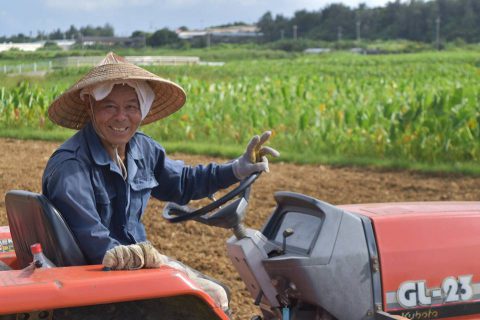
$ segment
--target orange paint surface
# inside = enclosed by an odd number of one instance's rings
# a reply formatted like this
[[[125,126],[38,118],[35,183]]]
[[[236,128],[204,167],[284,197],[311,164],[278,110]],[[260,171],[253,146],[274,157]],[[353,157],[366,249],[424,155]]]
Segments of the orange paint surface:
[[[215,304],[212,298],[193,284],[183,273],[169,267],[164,267],[157,269],[145,269],[130,271],[102,271],[102,265],[91,265],[48,269],[18,270],[0,272],[0,314],[12,314],[24,311],[41,310],[127,301],[186,295],[195,295],[211,307],[218,316],[218,319],[229,319]]]
[[[445,278],[472,275],[472,284],[480,283],[480,202],[426,202],[422,203],[405,203],[350,205],[341,207],[348,211],[355,212],[368,216],[372,221],[379,253],[383,295],[385,302],[387,292],[395,293],[403,282],[410,281],[426,281],[426,288],[441,288],[442,283]],[[472,299],[461,303],[467,303],[478,301],[478,299]],[[455,319],[474,319],[469,316]]]

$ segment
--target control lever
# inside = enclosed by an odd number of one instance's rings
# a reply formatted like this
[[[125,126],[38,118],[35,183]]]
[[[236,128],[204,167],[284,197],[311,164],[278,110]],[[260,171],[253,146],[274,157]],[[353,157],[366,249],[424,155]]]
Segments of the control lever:
[[[286,239],[292,235],[294,234],[294,230],[291,228],[286,228],[283,233],[283,238],[282,251],[284,255],[286,251]]]
[[[268,257],[270,258],[280,256],[285,254],[286,248],[286,239],[292,235],[294,234],[294,230],[292,228],[288,228],[284,230],[282,235],[283,237],[282,244],[282,248],[278,247],[278,246],[268,253]]]

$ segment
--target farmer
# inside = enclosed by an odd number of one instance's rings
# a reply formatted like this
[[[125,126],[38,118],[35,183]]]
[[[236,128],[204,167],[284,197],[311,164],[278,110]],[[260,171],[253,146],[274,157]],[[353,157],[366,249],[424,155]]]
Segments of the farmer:
[[[194,199],[204,198],[245,178],[255,172],[269,170],[266,155],[278,156],[278,151],[261,145],[268,140],[270,133],[266,132],[261,137],[255,136],[250,142],[244,155],[229,163],[190,167],[179,161],[169,159],[163,147],[148,136],[136,131],[141,124],[148,124],[168,116],[182,107],[186,98],[185,93],[181,87],[130,63],[113,53],[109,53],[102,62],[56,99],[49,107],[48,115],[53,122],[64,127],[79,130],[53,153],[46,166],[42,181],[42,192],[62,214],[73,233],[88,262],[92,264],[102,263],[107,250],[110,266],[116,269],[132,269],[142,267],[148,261],[154,261],[157,266],[166,262],[165,256],[149,256],[146,232],[141,219],[151,195],[160,200],[185,204]],[[252,153],[257,149],[263,162],[251,163]]]

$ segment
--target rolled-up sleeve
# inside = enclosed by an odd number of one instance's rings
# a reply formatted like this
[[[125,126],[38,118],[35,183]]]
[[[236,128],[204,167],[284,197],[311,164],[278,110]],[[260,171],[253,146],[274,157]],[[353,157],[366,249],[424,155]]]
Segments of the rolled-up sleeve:
[[[86,256],[89,263],[101,263],[105,252],[109,249],[121,243],[109,236],[110,232],[102,223],[96,207],[94,192],[89,171],[78,161],[74,159],[70,159],[59,163],[50,175],[44,177],[43,192],[46,196],[54,205],[59,210],[74,234],[81,249]]]

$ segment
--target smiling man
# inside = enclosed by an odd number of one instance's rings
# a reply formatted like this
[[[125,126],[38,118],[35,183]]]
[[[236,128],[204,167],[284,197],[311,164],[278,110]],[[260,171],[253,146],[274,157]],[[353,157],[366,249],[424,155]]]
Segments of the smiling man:
[[[142,115],[138,98],[135,89],[127,84],[122,84],[108,83],[103,85],[103,92],[110,91],[109,95],[102,99],[98,96],[94,100],[95,93],[84,89],[80,93],[81,97],[85,99],[89,99],[90,108],[88,110],[89,116],[100,139],[103,146],[112,159],[116,161],[122,171],[122,174],[126,177],[128,173],[124,163],[127,144],[134,135],[142,120]],[[97,98],[102,100],[96,102]]]
[[[182,162],[169,159],[163,147],[151,138],[137,131],[141,124],[147,124],[168,116],[183,106],[186,96],[181,87],[130,63],[110,52],[103,61],[53,102],[48,111],[49,118],[59,126],[80,130],[55,151],[48,162],[43,175],[42,188],[44,194],[61,213],[74,235],[88,262],[92,264],[100,264],[108,250],[110,259],[126,262],[124,254],[134,253],[145,254],[140,260],[148,260],[144,245],[147,238],[144,225],[141,220],[151,195],[160,200],[185,204],[192,200],[206,197],[254,173],[268,169],[267,154],[278,156],[278,151],[261,145],[268,140],[270,133],[266,132],[261,137],[255,136],[250,142],[244,155],[229,163],[188,166]],[[142,266],[126,264],[114,265],[114,269],[134,269]],[[251,161],[260,155],[261,162]]]
[[[125,84],[124,85],[116,84],[112,89],[111,93],[104,99],[100,101],[92,101],[90,113],[90,118],[95,121],[95,125],[101,138],[103,146],[110,152],[111,146],[115,145],[119,147],[119,152],[123,160],[125,157],[125,149],[127,144],[135,133],[141,122],[142,118],[139,104],[135,89]]]

